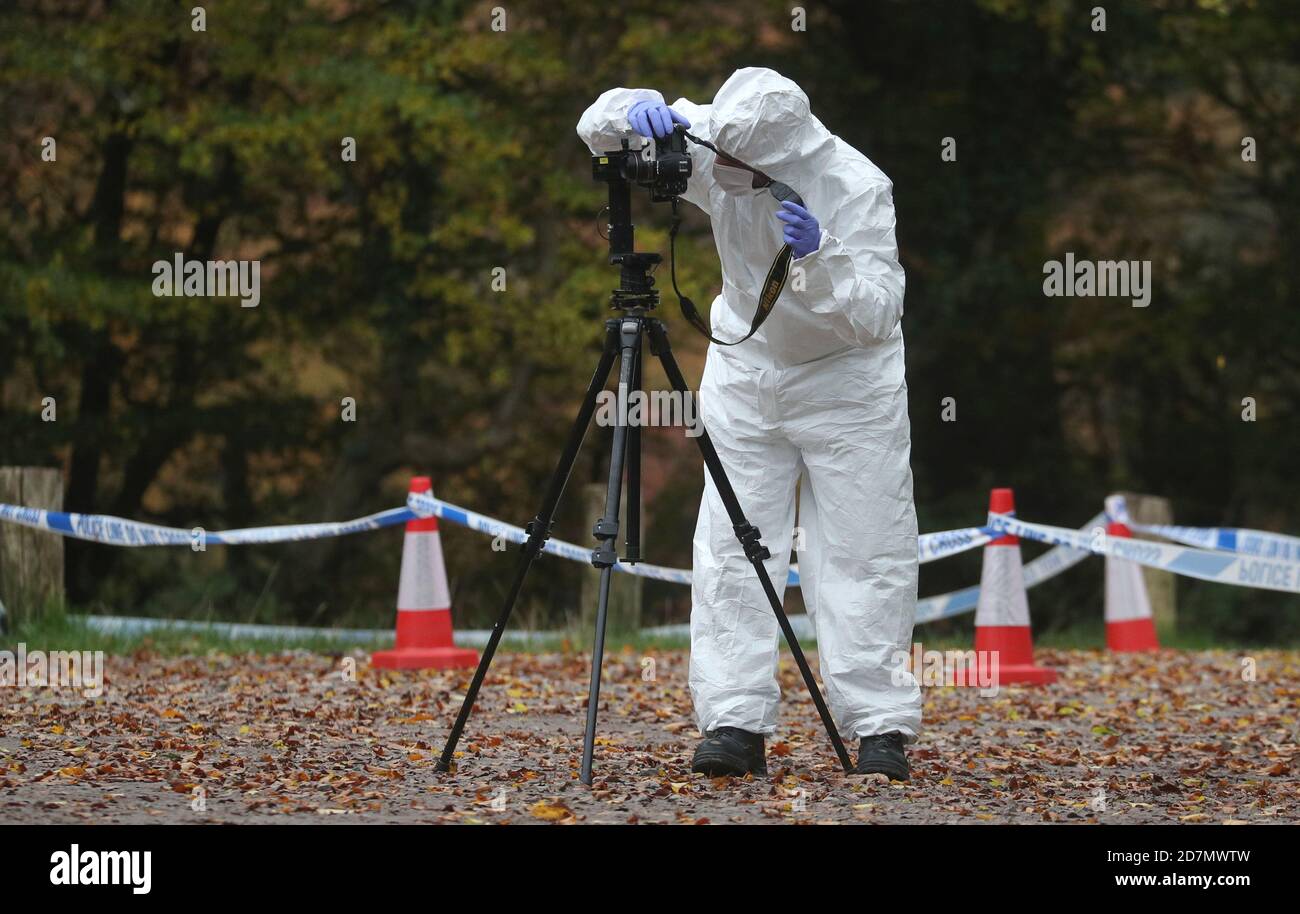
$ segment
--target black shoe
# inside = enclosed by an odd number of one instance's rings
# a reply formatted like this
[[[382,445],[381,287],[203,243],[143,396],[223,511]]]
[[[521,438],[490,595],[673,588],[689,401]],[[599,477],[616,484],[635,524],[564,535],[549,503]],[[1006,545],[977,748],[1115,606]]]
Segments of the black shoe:
[[[860,741],[859,759],[854,774],[863,774],[883,773],[893,780],[902,781],[909,781],[910,771],[904,750],[905,738],[900,732],[894,732],[864,737]]]
[[[765,757],[765,737],[761,734],[756,734],[732,727],[720,727],[705,734],[706,738],[700,743],[695,752],[691,770],[713,777],[731,775],[742,777],[746,774],[767,775]]]

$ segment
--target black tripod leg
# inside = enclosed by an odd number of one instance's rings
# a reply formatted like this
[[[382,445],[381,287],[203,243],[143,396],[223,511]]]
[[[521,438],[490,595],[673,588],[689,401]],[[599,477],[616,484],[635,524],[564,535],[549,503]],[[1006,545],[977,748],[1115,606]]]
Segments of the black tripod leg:
[[[625,559],[628,564],[634,564],[640,561],[641,493],[641,427],[639,422],[628,428],[627,470],[626,546]],[[630,391],[642,396],[643,340],[639,338],[636,350]],[[649,423],[649,404],[645,401],[641,421]]]
[[[853,765],[841,739],[835,724],[784,610],[763,562],[770,554],[759,540],[759,531],[747,521],[716,450],[701,421],[701,433],[696,439],[707,469],[717,489],[744,549],[756,572],[844,770],[852,774]],[[662,362],[671,386],[685,397],[691,394],[672,353],[664,326],[657,321],[647,321],[652,351]]]
[[[620,497],[630,432],[624,416],[620,414],[614,431],[604,513],[595,526],[594,533],[599,543],[593,554],[593,565],[602,569],[600,583],[593,648],[586,724],[580,776],[583,784],[589,786],[592,781],[592,766],[609,598],[614,565],[617,561],[617,539],[619,528]],[[620,399],[631,393],[642,338],[643,322],[637,318],[621,319],[620,337],[621,357],[619,380]]]
[[[456,748],[532,563],[536,559],[549,535],[552,520],[596,408],[598,395],[603,390],[614,361],[619,352],[619,320],[607,321],[603,353],[587,389],[564,450],[550,479],[540,510],[528,527],[529,537],[522,547],[516,570],[503,607],[493,628],[437,766],[438,771],[449,771]]]

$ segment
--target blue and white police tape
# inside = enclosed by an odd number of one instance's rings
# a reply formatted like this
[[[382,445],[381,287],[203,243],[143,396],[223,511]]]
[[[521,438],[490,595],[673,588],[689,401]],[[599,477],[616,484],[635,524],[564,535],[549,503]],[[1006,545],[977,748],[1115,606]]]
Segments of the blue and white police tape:
[[[1136,531],[1156,535],[1168,540],[1200,548],[1286,561],[1300,561],[1300,538],[1264,531],[1240,528],[1204,528],[1154,524],[1140,524],[1129,521],[1127,526]]]
[[[978,602],[980,587],[976,585],[951,592],[918,600],[915,622],[919,624],[952,617],[974,611]],[[1090,556],[1090,552],[1063,545],[1059,545],[1023,566],[1023,579],[1026,590],[1062,573]],[[1092,529],[1103,521],[1104,515],[1098,514],[1080,528],[1081,533]]]
[[[0,520],[85,540],[124,547],[233,545],[301,541],[335,537],[390,527],[413,519],[415,515],[408,508],[394,508],[349,521],[234,529],[225,531],[208,531],[200,527],[189,529],[159,526],[106,515],[91,515],[53,511],[0,504]]]
[[[1107,517],[1126,525],[1132,530],[1156,535],[1169,540],[1201,548],[1288,561],[1300,561],[1300,537],[1251,529],[1211,527],[1207,528],[1171,525],[1135,523],[1130,517],[1124,495],[1110,495],[1105,500]]]
[[[408,507],[390,509],[350,521],[284,525],[212,531],[199,527],[187,529],[144,523],[113,516],[62,512],[0,504],[0,520],[93,542],[126,547],[236,545],[302,541],[341,536],[399,525],[418,516],[434,515],[484,533],[521,543],[527,536],[520,528],[426,495],[411,495]],[[919,538],[920,561],[931,561],[982,545],[994,536],[987,528],[970,528],[926,535]],[[635,566],[615,566],[621,571],[682,584],[690,584],[690,571],[642,563]],[[584,563],[590,561],[591,549],[560,540],[548,540],[544,551]],[[798,583],[797,571],[790,581]]]
[[[528,537],[523,529],[424,494],[410,494],[407,507],[390,509],[349,521],[283,525],[215,531],[166,527],[104,515],[87,515],[0,504],[0,520],[66,536],[112,545],[132,547],[159,546],[237,545],[303,541],[341,536],[396,526],[417,517],[432,516],[520,544]],[[918,561],[929,562],[985,545],[1001,533],[997,526],[984,526],[921,535],[918,539]],[[955,616],[975,609],[980,588],[976,586],[920,600],[916,619],[918,623]],[[1025,566],[1024,582],[1028,588],[1075,565],[1090,552],[1063,544]],[[686,585],[691,584],[691,571],[643,563],[630,566],[619,563],[615,569],[629,574]],[[591,548],[549,538],[543,551],[586,564],[590,561]],[[799,584],[798,565],[790,567],[788,584]],[[1084,531],[1101,522],[1100,514],[1083,527]]]
[[[989,524],[994,528],[1020,537],[1128,560],[1142,565],[1208,581],[1300,594],[1300,562],[1252,557],[1122,537],[1107,536],[1102,526],[1088,533],[1022,521],[1010,515],[990,515]]]
[[[412,493],[408,496],[407,507],[419,516],[434,516],[495,537],[500,537],[516,543],[523,543],[528,537],[522,528],[464,509],[426,493]],[[986,544],[999,535],[987,527],[975,527],[918,536],[918,561],[927,562],[957,554]],[[631,565],[617,563],[615,569],[629,574],[689,585],[692,579],[690,571],[642,563]],[[592,548],[548,538],[542,551],[585,563],[590,562]],[[789,570],[787,584],[799,584],[798,568],[795,564]]]
[[[918,561],[924,563],[943,558],[983,546],[998,536],[993,530],[987,527],[973,527],[920,535],[918,539]]]
[[[411,493],[408,497],[407,508],[419,517],[434,516],[490,536],[521,544],[529,537],[524,529],[455,505],[426,493]],[[615,570],[639,576],[688,585],[692,582],[689,571],[642,563],[630,566],[617,562]],[[583,547],[550,537],[543,545],[544,552],[584,563],[591,563],[592,547]]]

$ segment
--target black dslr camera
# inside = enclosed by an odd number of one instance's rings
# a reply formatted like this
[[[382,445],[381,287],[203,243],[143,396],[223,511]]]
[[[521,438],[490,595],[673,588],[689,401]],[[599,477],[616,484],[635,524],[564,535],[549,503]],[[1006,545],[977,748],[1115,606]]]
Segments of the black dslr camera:
[[[610,181],[620,178],[650,190],[652,202],[670,202],[685,193],[692,170],[692,162],[686,147],[686,138],[682,130],[676,130],[667,137],[654,139],[655,155],[650,158],[647,146],[637,150],[630,149],[628,140],[623,140],[622,149],[616,152],[601,154],[593,157],[593,175],[596,180]]]

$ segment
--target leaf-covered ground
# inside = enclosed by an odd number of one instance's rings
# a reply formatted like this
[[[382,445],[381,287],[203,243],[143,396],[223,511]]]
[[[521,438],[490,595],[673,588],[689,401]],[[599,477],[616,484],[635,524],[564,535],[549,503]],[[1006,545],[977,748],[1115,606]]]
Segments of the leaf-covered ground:
[[[371,670],[366,661],[299,653],[270,656],[109,657],[105,695],[91,700],[72,689],[0,688],[0,822],[263,822],[320,821],[441,823],[1024,822],[1300,822],[1300,790],[1296,779],[1300,657],[1294,652],[1162,652],[1153,656],[1042,650],[1039,660],[1061,670],[1060,682],[1045,688],[1006,688],[994,698],[952,688],[926,689],[925,736],[911,751],[913,780],[905,786],[843,776],[791,661],[782,660],[783,702],[780,731],[769,744],[769,776],[761,779],[709,779],[690,773],[688,760],[697,736],[690,712],[685,652],[619,653],[606,659],[594,789],[578,783],[588,664],[584,654],[500,654],[464,738],[457,772],[444,776],[433,769],[469,672],[395,673]]]

